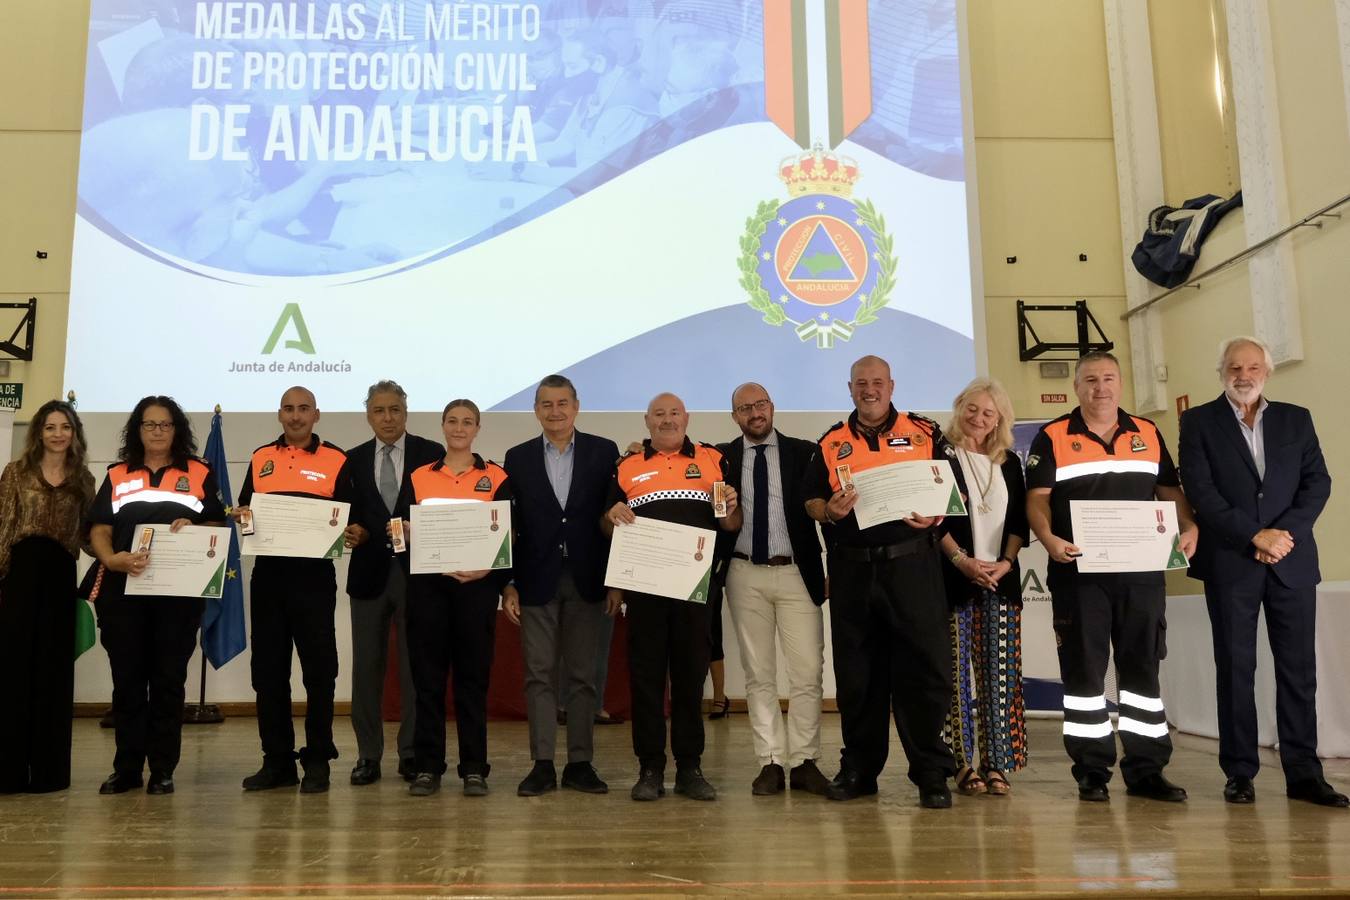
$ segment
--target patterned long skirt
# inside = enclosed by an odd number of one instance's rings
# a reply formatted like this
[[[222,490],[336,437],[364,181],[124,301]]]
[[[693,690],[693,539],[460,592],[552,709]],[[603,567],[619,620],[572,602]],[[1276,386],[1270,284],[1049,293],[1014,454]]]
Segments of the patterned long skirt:
[[[944,728],[944,737],[954,753],[957,766],[1010,773],[1025,767],[1028,758],[1022,676],[1020,607],[1006,603],[996,592],[984,590],[969,603],[958,608],[951,617],[950,631],[953,651],[953,699]]]

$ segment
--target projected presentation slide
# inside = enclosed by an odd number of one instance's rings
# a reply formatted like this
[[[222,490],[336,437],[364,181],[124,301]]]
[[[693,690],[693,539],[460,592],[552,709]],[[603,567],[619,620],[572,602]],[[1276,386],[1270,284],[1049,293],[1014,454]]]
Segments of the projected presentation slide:
[[[830,410],[847,407],[848,363],[871,352],[893,363],[898,407],[941,410],[975,372],[962,108],[955,0],[544,0],[540,3],[299,0],[92,0],[65,381],[87,411],[126,411],[145,393],[172,393],[187,409],[272,410],[286,385],[311,386],[325,411],[360,410],[369,383],[391,377],[407,388],[413,410],[438,409],[449,397],[470,396],[488,410],[529,410],[538,378],[557,371],[572,377],[588,410],[641,410],[656,392],[676,390],[691,409],[726,409],[733,386],[749,379],[767,384],[781,409]]]

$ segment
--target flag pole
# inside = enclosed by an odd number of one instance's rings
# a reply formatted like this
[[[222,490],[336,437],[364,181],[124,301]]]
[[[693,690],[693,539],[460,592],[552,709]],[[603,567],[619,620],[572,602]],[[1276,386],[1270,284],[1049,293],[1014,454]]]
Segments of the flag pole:
[[[199,694],[199,702],[194,704],[185,704],[183,712],[183,724],[211,724],[224,722],[224,715],[217,704],[207,704],[206,698],[207,659],[204,643],[204,631],[199,625],[199,645],[202,651],[200,663]],[[214,408],[214,415],[220,415],[222,410],[220,405],[216,404]]]

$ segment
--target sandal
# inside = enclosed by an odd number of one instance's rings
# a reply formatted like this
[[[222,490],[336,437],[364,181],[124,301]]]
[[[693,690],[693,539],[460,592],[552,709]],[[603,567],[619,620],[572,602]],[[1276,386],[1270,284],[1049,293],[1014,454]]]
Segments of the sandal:
[[[984,777],[988,794],[999,796],[1005,796],[1009,794],[1011,790],[1011,785],[1001,771],[995,769],[986,770]]]
[[[729,697],[725,697],[721,700],[712,699],[709,716],[709,719],[714,720],[725,718],[729,715],[730,711],[731,702]]]
[[[957,772],[956,781],[956,789],[961,795],[971,796],[985,793],[987,789],[985,781],[973,768],[963,767]]]

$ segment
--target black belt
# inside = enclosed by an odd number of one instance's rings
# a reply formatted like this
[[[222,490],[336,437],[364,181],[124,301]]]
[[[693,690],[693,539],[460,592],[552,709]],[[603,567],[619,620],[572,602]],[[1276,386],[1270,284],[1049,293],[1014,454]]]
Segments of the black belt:
[[[793,557],[789,556],[772,556],[762,563],[756,563],[747,555],[737,551],[732,554],[732,558],[753,562],[751,563],[756,565],[777,566],[784,566],[793,564]]]
[[[829,551],[841,559],[859,562],[873,562],[891,560],[930,551],[934,545],[930,537],[900,543],[870,547],[860,546],[837,545]]]

